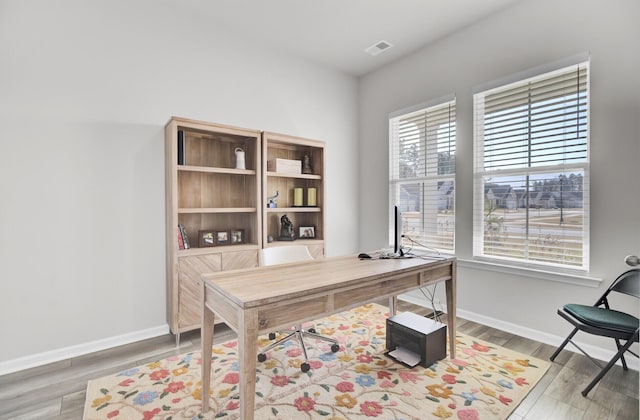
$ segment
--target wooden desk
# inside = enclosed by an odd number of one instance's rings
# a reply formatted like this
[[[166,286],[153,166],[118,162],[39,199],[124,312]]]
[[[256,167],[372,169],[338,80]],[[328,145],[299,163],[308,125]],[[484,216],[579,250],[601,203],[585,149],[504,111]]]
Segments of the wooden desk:
[[[397,295],[414,289],[444,281],[446,285],[448,327],[451,359],[455,357],[456,269],[455,258],[443,260],[429,260],[417,258],[405,259],[361,260],[352,255],[319,259],[307,262],[256,268],[247,270],[206,274],[202,275],[203,301],[202,332],[202,380],[203,412],[209,412],[209,398],[212,349],[214,329],[214,310],[238,335],[238,348],[240,407],[240,418],[244,420],[253,419],[255,403],[255,384],[258,335],[290,327],[295,324],[317,319],[389,296],[390,314],[395,315],[395,300]]]

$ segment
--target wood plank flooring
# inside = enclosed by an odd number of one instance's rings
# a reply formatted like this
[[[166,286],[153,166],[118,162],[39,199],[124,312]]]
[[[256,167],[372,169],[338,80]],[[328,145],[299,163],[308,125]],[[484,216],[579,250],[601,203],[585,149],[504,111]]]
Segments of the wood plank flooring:
[[[29,419],[82,419],[87,381],[166,357],[201,349],[199,331],[182,334],[180,347],[176,349],[174,336],[168,335],[83,356],[11,374],[0,376],[0,419],[24,420]],[[569,419],[584,420],[598,419],[639,420],[638,386],[639,380],[638,372],[630,370],[626,372],[616,365],[591,392],[586,399],[579,393],[600,370],[584,356],[565,350],[556,360],[542,379],[508,419],[513,420],[565,420]],[[458,319],[458,330],[471,336],[545,360],[555,351],[553,347],[470,321]],[[224,326],[217,326],[214,343],[222,342],[235,338],[235,334]],[[429,313],[427,309],[399,301],[399,311],[411,310],[421,314]]]

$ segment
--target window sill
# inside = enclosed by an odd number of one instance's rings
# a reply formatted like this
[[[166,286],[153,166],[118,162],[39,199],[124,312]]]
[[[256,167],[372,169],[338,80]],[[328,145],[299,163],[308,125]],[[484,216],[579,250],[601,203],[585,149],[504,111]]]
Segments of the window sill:
[[[460,267],[478,269],[487,271],[504,273],[527,277],[535,279],[559,282],[594,288],[601,286],[602,279],[582,275],[528,268],[471,259],[463,259],[457,258],[457,265]]]

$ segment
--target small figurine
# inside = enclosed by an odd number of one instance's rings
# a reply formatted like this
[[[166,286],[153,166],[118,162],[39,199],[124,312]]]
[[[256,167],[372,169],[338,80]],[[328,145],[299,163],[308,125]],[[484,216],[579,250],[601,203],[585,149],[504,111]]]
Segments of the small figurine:
[[[267,208],[277,208],[277,201],[279,197],[279,190],[277,190],[275,195],[273,196],[267,197],[268,201],[267,204]]]
[[[281,218],[281,224],[280,235],[279,240],[287,241],[291,241],[295,240],[295,236],[293,231],[292,222],[285,213]]]
[[[313,174],[313,170],[310,163],[310,156],[307,154],[305,154],[303,160],[302,174]]]

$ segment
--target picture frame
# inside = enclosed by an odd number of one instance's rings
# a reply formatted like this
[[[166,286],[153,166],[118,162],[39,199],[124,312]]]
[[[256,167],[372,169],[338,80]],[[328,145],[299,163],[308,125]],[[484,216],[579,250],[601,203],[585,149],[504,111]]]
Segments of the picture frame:
[[[243,229],[232,229],[230,232],[230,244],[232,245],[241,244],[245,242],[245,234]]]
[[[215,239],[216,237],[216,232],[212,230],[201,230],[199,231],[198,232],[198,246],[202,248],[205,247],[212,247],[216,245]]]
[[[230,231],[226,230],[222,231],[216,231],[215,234],[215,245],[218,246],[229,245],[230,243]]]
[[[301,239],[310,239],[315,238],[315,226],[300,226],[299,229],[299,236],[297,236]]]

